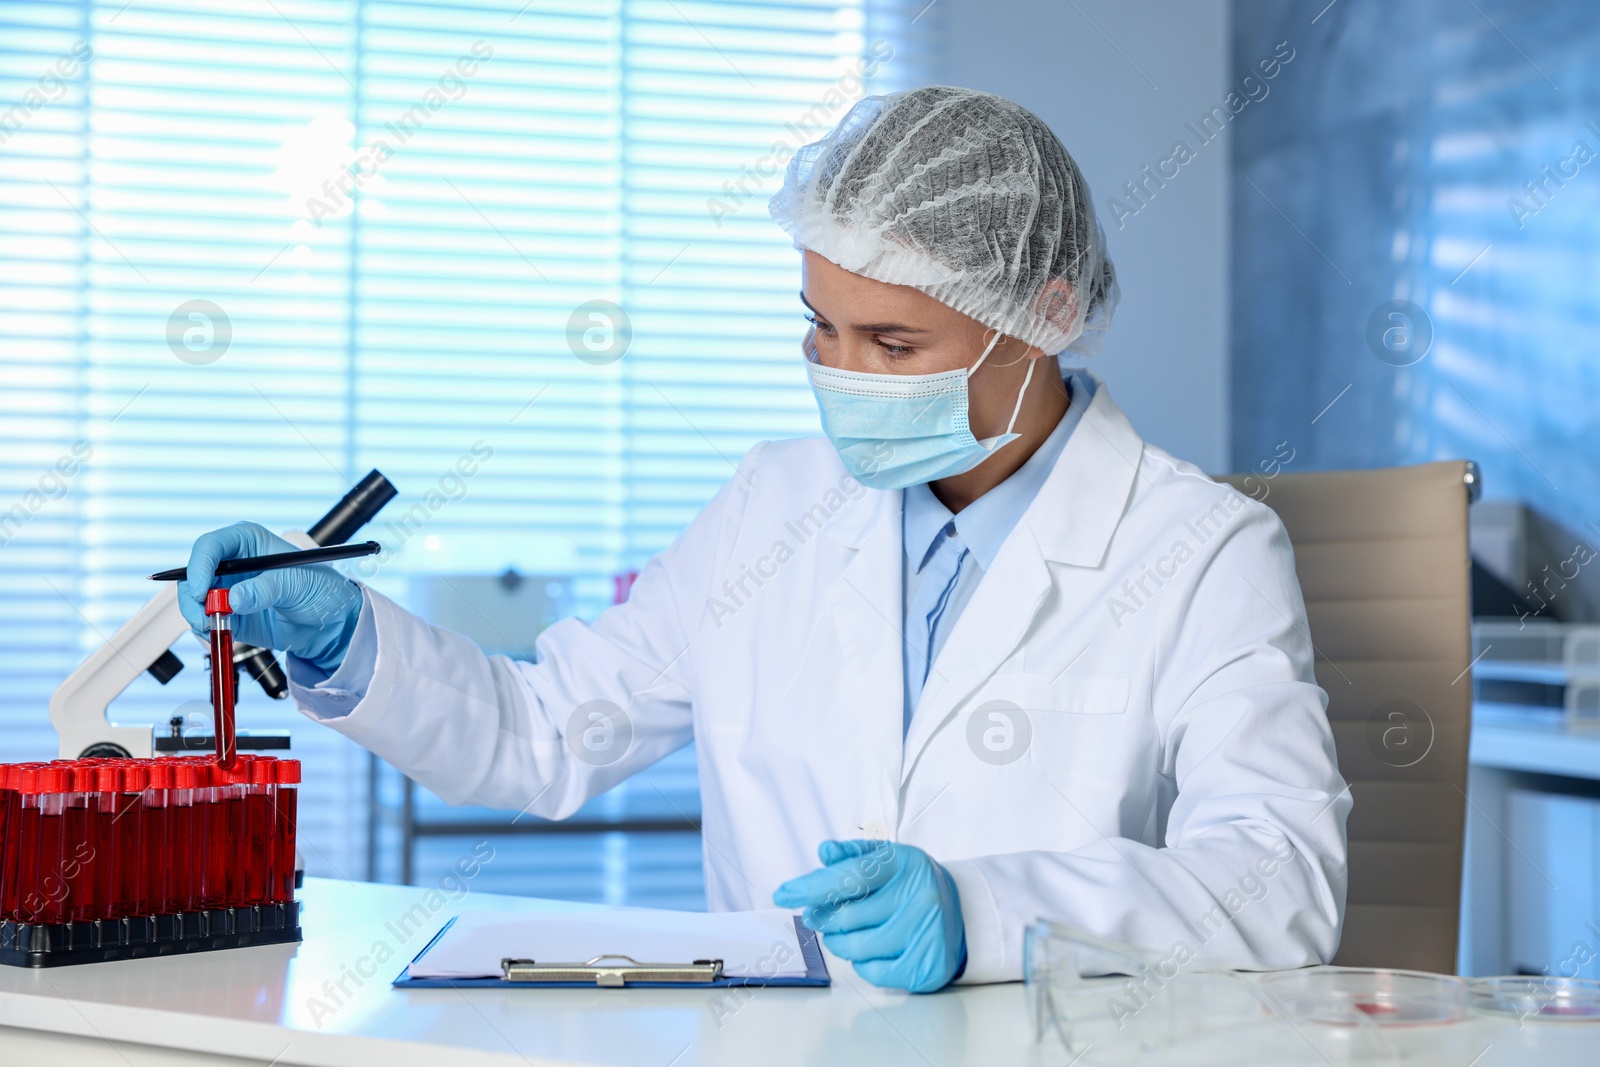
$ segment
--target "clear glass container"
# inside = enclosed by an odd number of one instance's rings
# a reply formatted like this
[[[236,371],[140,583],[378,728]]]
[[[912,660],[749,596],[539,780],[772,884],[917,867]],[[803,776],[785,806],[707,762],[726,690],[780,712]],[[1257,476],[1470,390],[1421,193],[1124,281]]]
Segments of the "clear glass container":
[[[1230,972],[1185,973],[1182,961],[1103,939],[1072,927],[1041,920],[1027,929],[1024,946],[1024,975],[1036,1040],[1060,1039],[1074,1064],[1139,1064],[1148,1067],[1237,1067],[1253,1060],[1241,1055],[1240,1037],[1252,1031],[1266,1058],[1258,1062],[1280,1062],[1281,1042],[1263,1041],[1263,1030],[1282,1025],[1249,982]]]
[[[1508,976],[1468,979],[1472,1008],[1497,1014],[1514,1016],[1521,1020],[1564,1022],[1600,1022],[1600,981],[1546,976]]]
[[[1413,971],[1325,966],[1262,975],[1257,986],[1289,1022],[1352,1027],[1388,1027],[1447,1024],[1465,1019],[1469,1010],[1467,983],[1457,977]]]

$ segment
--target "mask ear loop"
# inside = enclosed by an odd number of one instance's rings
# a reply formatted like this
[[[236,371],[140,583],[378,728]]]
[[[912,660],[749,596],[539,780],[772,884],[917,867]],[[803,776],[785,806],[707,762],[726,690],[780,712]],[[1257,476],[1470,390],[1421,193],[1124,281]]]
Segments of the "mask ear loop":
[[[1018,417],[1028,387],[1032,376],[1041,357],[1029,359],[1029,365],[1012,414],[1004,433],[1010,434]]]
[[[978,360],[967,372],[967,377],[970,378],[983,363],[988,356],[1004,335],[997,330],[994,336],[991,340]]]
[[[1039,358],[1029,359],[1029,364],[1011,416],[1004,433],[1008,435],[1012,432],[1017,419],[1028,387],[1039,360]],[[967,373],[969,379],[981,365],[999,341],[1003,335],[997,331],[979,359]]]

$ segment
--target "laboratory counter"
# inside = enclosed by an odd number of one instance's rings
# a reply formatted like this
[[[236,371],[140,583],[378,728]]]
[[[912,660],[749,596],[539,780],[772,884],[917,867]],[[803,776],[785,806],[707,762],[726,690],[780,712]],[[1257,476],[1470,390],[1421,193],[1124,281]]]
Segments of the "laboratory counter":
[[[846,962],[829,956],[832,988],[649,990],[395,990],[388,984],[452,914],[465,909],[515,912],[573,908],[572,904],[482,893],[355,883],[312,878],[302,888],[304,942],[156,959],[39,970],[0,968],[0,1063],[131,1067],[224,1064],[437,1066],[583,1064],[655,1067],[782,1067],[789,1064],[981,1064],[1066,1065],[1071,1058],[1054,1036],[1035,1044],[1022,984],[959,987],[923,997],[878,989],[861,980]],[[1395,1036],[1406,1064],[1563,1067],[1600,1061],[1600,1024],[1536,1023],[1476,1015],[1461,1024],[1416,1028]],[[1328,1063],[1309,1041],[1282,1062]]]

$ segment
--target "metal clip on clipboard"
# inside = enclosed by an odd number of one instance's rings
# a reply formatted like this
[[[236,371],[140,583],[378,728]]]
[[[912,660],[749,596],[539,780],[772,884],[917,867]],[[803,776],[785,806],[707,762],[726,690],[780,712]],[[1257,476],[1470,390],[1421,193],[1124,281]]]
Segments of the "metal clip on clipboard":
[[[711,984],[722,977],[723,960],[698,960],[685,964],[659,963],[641,963],[625,955],[600,955],[582,963],[541,963],[528,959],[502,958],[502,981],[523,983],[592,983],[599,987],[621,988],[631,983],[649,983]],[[626,963],[608,963],[602,961],[626,961]]]

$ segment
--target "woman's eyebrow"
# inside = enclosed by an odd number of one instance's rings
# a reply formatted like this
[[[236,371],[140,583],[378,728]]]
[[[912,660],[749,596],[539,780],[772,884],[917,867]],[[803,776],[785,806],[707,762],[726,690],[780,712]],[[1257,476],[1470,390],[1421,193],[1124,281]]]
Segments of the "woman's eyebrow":
[[[905,324],[884,322],[878,323],[855,324],[851,327],[858,331],[872,333],[903,334],[917,334],[930,332],[923,328],[913,327]],[[822,316],[809,302],[801,291],[798,296],[806,308],[816,315]]]

